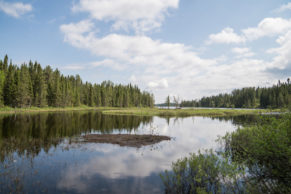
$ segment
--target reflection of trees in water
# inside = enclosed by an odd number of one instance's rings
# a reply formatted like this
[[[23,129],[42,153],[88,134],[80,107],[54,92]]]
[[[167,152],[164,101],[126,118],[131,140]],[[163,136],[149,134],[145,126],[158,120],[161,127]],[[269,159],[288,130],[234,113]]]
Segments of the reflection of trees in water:
[[[15,160],[13,156],[9,155],[11,156],[5,158],[5,160],[1,162],[0,167],[0,193],[23,193],[23,184],[24,172],[21,170],[22,166],[19,166],[15,165],[16,160]]]
[[[216,120],[217,120],[225,122],[226,121],[230,121],[235,125],[251,125],[255,124],[260,120],[260,116],[258,115],[242,115],[238,116],[233,116],[219,117],[215,117],[211,119]]]
[[[291,114],[276,118],[272,117],[262,118],[257,125],[240,129],[230,134],[227,134],[224,138],[226,155],[231,158],[232,161],[238,163],[247,167],[247,171],[249,175],[247,181],[254,187],[258,188],[261,193],[267,192],[268,193],[291,193],[291,167],[290,162],[291,156],[291,152],[290,148],[291,144]]]
[[[258,124],[262,124],[266,122],[267,120],[265,119],[276,118],[280,118],[280,115],[266,115],[262,116],[258,115],[238,115],[240,116],[235,116],[217,117],[212,117],[213,120],[218,120],[223,122],[227,121],[231,121],[232,123],[233,124],[237,126],[253,126]]]
[[[68,138],[92,132],[92,131],[100,133],[111,133],[114,131],[127,132],[129,133],[136,130],[139,126],[148,124],[152,122],[152,117],[120,116],[103,115],[98,112],[91,111],[89,112],[68,112],[52,113],[30,114],[25,114],[0,116],[0,193],[4,192],[21,193],[24,184],[36,184],[40,187],[41,182],[26,183],[25,177],[36,180],[38,175],[33,169],[33,160],[42,150],[47,153],[48,153],[50,149],[57,146],[64,138]]]
[[[225,135],[221,140],[224,150],[219,152],[219,155],[209,152],[197,155],[193,154],[189,157],[174,162],[172,166],[172,171],[163,173],[162,176],[166,193],[291,193],[291,167],[290,162],[291,154],[290,150],[291,140],[291,114],[276,118],[274,117],[261,117],[259,118],[251,117],[253,124],[239,129],[231,133]],[[231,121],[240,122],[247,117],[236,118]]]
[[[236,116],[212,117],[202,117],[214,120],[218,120],[222,122],[229,121],[231,121],[232,124],[237,125],[253,125],[259,122],[261,122],[262,118],[258,115],[238,115],[240,116]],[[174,124],[185,118],[192,118],[194,124],[195,117],[201,117],[199,116],[190,116],[179,117],[167,116],[163,116],[159,118],[164,118],[168,124],[168,126],[171,120],[172,122],[173,120]],[[267,115],[263,117],[275,117],[271,115],[269,116],[268,116]]]
[[[19,155],[35,156],[43,149],[46,153],[52,147],[58,145],[63,138],[67,137],[71,137],[85,133],[89,133],[93,131],[101,133],[111,133],[114,131],[125,131],[130,132],[135,130],[142,124],[147,124],[152,122],[152,117],[121,116],[103,115],[100,113],[91,111],[93,112],[74,112],[52,113],[30,114],[24,114],[4,116],[0,116],[0,160],[2,161],[10,154],[15,152]]]

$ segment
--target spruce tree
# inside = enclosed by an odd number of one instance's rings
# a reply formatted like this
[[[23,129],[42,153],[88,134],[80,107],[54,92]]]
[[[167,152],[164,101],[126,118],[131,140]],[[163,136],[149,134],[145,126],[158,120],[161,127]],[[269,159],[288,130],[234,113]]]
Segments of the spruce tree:
[[[31,106],[32,100],[32,85],[30,77],[29,71],[26,65],[22,65],[20,69],[21,70],[17,70],[17,82],[16,99],[16,103],[18,107],[24,107]]]
[[[8,106],[15,107],[16,88],[15,79],[15,74],[14,67],[11,65],[9,65],[9,66],[6,78],[4,84],[4,95],[3,93],[4,100],[4,104]]]

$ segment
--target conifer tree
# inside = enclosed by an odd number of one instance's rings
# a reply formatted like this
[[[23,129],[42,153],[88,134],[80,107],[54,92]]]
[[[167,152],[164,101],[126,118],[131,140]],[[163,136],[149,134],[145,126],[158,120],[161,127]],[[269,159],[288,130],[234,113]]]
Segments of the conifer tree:
[[[15,107],[16,88],[15,77],[15,71],[13,66],[11,65],[9,65],[9,66],[6,78],[4,84],[4,94],[3,92],[4,100],[4,104],[8,106]],[[5,66],[5,61],[4,64]]]
[[[153,95],[146,92],[141,92],[139,88],[130,84],[128,85],[116,85],[109,81],[105,81],[100,84],[94,84],[87,82],[84,85],[79,75],[73,76],[65,76],[60,73],[58,69],[54,70],[49,66],[48,66],[43,69],[39,63],[30,61],[28,65],[22,64],[20,67],[16,65],[12,65],[12,60],[8,66],[8,56],[6,55],[3,61],[0,59],[0,106],[4,105],[13,107],[38,106],[36,107],[53,106],[57,107],[64,106],[78,106],[82,105],[93,106],[113,106],[118,107],[141,106],[153,106]]]
[[[31,106],[32,100],[32,85],[29,73],[29,71],[26,65],[22,65],[20,69],[17,70],[17,74],[16,79],[17,80],[16,85],[17,90],[16,91],[16,106],[20,107],[24,107]]]

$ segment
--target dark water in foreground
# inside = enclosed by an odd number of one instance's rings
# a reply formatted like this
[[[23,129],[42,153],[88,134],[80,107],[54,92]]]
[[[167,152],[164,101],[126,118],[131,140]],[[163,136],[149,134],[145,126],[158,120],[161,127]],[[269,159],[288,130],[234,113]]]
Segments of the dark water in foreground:
[[[118,116],[102,115],[97,112],[67,112],[62,113],[21,114],[21,115],[0,116],[0,193],[16,192],[27,193],[146,193],[163,193],[164,188],[159,174],[170,167],[172,162],[189,155],[190,152],[196,152],[201,149],[217,148],[219,144],[215,142],[218,136],[223,136],[227,132],[234,131],[238,125],[255,122],[257,117],[251,116],[246,117],[222,118],[217,119],[200,117],[172,118],[125,116]],[[153,145],[140,148],[122,147],[117,145],[88,143],[74,143],[77,137],[90,133],[101,133],[151,134],[166,135],[172,137],[172,141],[166,141]]]

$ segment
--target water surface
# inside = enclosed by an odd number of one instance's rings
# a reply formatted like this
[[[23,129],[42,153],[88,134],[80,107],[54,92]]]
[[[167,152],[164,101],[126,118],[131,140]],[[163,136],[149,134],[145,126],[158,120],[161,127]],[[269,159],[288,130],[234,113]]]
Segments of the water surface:
[[[45,193],[163,193],[163,185],[159,175],[163,171],[170,168],[172,162],[180,158],[187,156],[192,152],[196,152],[200,149],[215,149],[219,146],[216,140],[218,136],[222,136],[236,129],[238,125],[256,121],[257,117],[253,116],[246,116],[222,118],[193,117],[179,118],[144,117],[138,116],[119,116],[103,115],[98,112],[91,111],[87,112],[44,113],[38,114],[27,114],[0,116],[0,193],[4,192]],[[166,141],[153,145],[140,148],[122,147],[110,144],[78,143],[74,140],[82,135],[91,133],[112,134],[145,134],[166,135],[171,137],[172,141]]]

